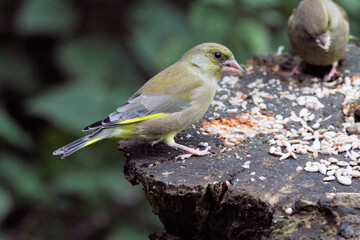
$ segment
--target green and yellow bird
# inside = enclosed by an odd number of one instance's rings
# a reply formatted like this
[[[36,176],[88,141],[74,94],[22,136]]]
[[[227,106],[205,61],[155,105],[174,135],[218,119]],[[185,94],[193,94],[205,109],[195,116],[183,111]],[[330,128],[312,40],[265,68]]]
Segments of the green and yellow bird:
[[[302,0],[290,17],[288,23],[288,36],[292,47],[295,53],[301,57],[306,63],[319,66],[325,66],[332,65],[332,69],[323,79],[327,81],[330,80],[333,75],[337,73],[336,68],[337,62],[345,53],[349,37],[349,24],[346,12],[337,4],[330,0]],[[298,65],[292,73],[298,72]]]
[[[159,141],[163,141],[170,146],[187,151],[189,153],[181,156],[182,158],[186,158],[192,155],[204,155],[209,154],[209,147],[204,150],[195,149],[184,146],[175,142],[174,136],[181,131],[186,129],[199,120],[206,112],[215,94],[218,82],[224,74],[236,75],[240,76],[243,70],[237,62],[229,49],[222,45],[214,43],[203,43],[193,48],[183,55],[181,59],[177,62],[156,75],[147,82],[124,104],[118,108],[107,117],[84,128],[83,131],[93,130],[92,133],[54,151],[53,155],[63,155],[62,158],[66,157],[78,150],[89,145],[104,139],[118,138],[122,139],[135,138],[156,139]]]

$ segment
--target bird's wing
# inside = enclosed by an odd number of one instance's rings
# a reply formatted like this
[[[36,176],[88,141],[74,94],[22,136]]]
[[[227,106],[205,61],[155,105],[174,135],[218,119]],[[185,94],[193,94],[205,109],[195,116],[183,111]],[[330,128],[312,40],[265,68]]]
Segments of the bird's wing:
[[[176,98],[166,95],[160,95],[154,96],[143,94],[136,93],[124,104],[118,108],[107,117],[104,119],[87,126],[83,129],[84,131],[111,127],[118,125],[126,124],[138,122],[162,116],[164,115],[182,110],[188,106],[190,102]]]
[[[191,73],[191,71],[180,71],[179,64],[174,64],[148,81],[148,82],[124,104],[118,108],[106,118],[87,126],[83,129],[84,131],[111,127],[118,125],[133,123],[142,121],[158,117],[183,110],[190,104],[192,91],[197,88],[200,87],[202,82],[199,77]]]

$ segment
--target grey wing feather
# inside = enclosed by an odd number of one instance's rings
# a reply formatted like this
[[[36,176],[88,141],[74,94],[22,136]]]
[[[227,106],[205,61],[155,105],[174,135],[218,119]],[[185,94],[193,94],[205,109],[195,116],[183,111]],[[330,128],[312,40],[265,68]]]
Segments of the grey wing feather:
[[[111,113],[108,117],[104,119],[89,125],[84,128],[83,131],[93,130],[95,129],[113,127],[117,125],[122,124],[120,122],[131,119],[142,117],[153,114],[160,113],[171,113],[183,110],[191,102],[168,96],[170,95],[148,95],[136,93],[124,104]]]

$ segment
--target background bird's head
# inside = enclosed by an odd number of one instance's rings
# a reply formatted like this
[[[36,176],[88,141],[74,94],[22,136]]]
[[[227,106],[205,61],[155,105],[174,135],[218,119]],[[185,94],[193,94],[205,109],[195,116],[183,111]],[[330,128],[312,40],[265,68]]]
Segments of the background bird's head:
[[[203,72],[219,80],[222,75],[225,74],[237,75],[240,76],[243,71],[241,67],[237,62],[234,57],[231,51],[226,47],[220,44],[212,43],[205,43],[196,46],[187,52],[182,58],[188,62],[192,65],[198,68]]]
[[[316,41],[317,45],[326,51],[328,51],[330,47],[331,43],[331,37],[330,33],[331,29],[331,15],[329,14],[329,10],[328,5],[330,1],[326,0],[305,0],[301,2],[296,10],[295,15],[296,22],[298,23],[299,29],[304,38],[308,38]]]

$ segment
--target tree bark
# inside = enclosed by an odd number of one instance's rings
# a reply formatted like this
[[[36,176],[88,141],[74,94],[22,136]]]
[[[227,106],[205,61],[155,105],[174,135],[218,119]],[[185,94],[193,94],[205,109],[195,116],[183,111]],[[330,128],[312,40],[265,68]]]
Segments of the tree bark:
[[[124,170],[127,179],[133,184],[142,184],[145,195],[153,209],[164,225],[166,232],[150,234],[150,239],[295,239],[302,237],[306,239],[360,239],[360,181],[354,178],[350,186],[340,185],[337,181],[323,182],[324,174],[295,170],[299,166],[304,167],[307,161],[316,161],[330,157],[321,153],[316,159],[311,154],[297,155],[296,159],[289,158],[282,160],[268,152],[270,148],[269,139],[274,138],[274,134],[260,134],[245,140],[231,148],[227,147],[224,141],[215,136],[201,134],[205,119],[210,122],[214,120],[214,112],[220,113],[218,119],[234,117],[254,107],[254,100],[249,97],[247,109],[236,112],[220,112],[217,106],[212,106],[202,120],[189,129],[178,134],[176,138],[176,142],[196,148],[200,142],[207,142],[212,148],[213,155],[198,157],[194,156],[185,160],[174,159],[183,151],[173,149],[162,143],[151,146],[148,141],[138,140],[123,141],[120,148],[124,151],[127,159]],[[290,71],[295,62],[294,58],[286,54],[281,55],[271,54],[266,56],[256,56],[248,62],[255,68],[234,84],[223,84],[227,89],[217,93],[214,101],[222,101],[227,109],[233,108],[228,100],[221,100],[226,91],[230,97],[239,92],[251,97],[251,90],[246,86],[260,78],[265,85],[264,91],[280,97],[281,91],[288,90],[290,81],[295,81],[298,86],[310,86],[313,76],[323,76],[329,68],[305,67],[303,73],[287,78],[285,72]],[[321,129],[333,128],[338,129],[344,121],[343,106],[344,95],[338,93],[319,100],[325,107],[314,111],[315,119],[332,117],[321,123]],[[296,114],[303,108],[284,98],[265,99],[267,108],[261,111],[265,115],[281,115],[288,118],[293,110]],[[351,43],[341,66],[342,77],[360,75],[360,48]],[[295,127],[295,123],[291,122],[286,125],[288,129]],[[273,79],[279,79],[280,85],[272,85]],[[345,152],[335,157],[344,159]],[[246,161],[252,161],[247,166]]]

